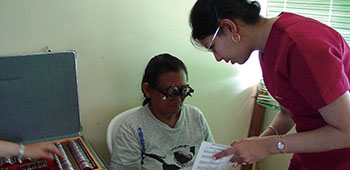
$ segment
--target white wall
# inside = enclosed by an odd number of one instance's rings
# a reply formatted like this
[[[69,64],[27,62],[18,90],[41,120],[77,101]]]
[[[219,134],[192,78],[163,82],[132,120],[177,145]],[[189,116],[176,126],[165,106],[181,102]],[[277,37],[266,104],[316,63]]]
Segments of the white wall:
[[[62,0],[58,1],[50,0],[33,0],[29,1],[13,0],[0,0],[0,55],[24,54],[43,51],[46,45],[56,51],[73,50],[77,51],[78,74],[81,116],[83,129],[82,133],[102,157],[109,163],[109,155],[106,147],[105,134],[108,123],[118,113],[142,103],[142,94],[140,90],[140,84],[144,68],[151,57],[159,53],[168,52],[182,59],[188,67],[189,73],[189,81],[195,90],[193,97],[185,102],[198,106],[206,116],[215,138],[218,143],[229,144],[234,140],[239,140],[247,135],[252,108],[252,96],[256,90],[253,86],[259,79],[259,73],[251,72],[249,67],[257,68],[254,63],[246,66],[233,66],[229,64],[217,63],[210,53],[194,48],[189,41],[190,35],[190,29],[188,25],[188,14],[195,0],[182,1],[164,0],[141,1],[101,0]],[[248,81],[244,81],[244,77],[257,77]]]
[[[181,58],[188,67],[189,75],[189,82],[195,90],[193,97],[186,100],[186,103],[198,106],[206,116],[215,138],[218,143],[229,144],[234,140],[239,140],[245,137],[248,131],[256,87],[254,86],[260,79],[260,70],[256,55],[244,65],[240,66],[223,63],[217,63],[212,55],[205,51],[194,48],[190,42],[190,29],[188,25],[188,18],[189,12],[195,0],[178,1],[170,0],[135,1],[109,0],[33,0],[29,1],[15,0],[0,0],[0,55],[24,54],[43,51],[46,45],[56,51],[77,50],[78,74],[81,117],[83,129],[82,133],[105,161],[109,162],[110,157],[106,147],[106,129],[109,122],[115,115],[129,108],[140,105],[143,101],[140,85],[144,68],[151,57],[160,53],[167,52]]]

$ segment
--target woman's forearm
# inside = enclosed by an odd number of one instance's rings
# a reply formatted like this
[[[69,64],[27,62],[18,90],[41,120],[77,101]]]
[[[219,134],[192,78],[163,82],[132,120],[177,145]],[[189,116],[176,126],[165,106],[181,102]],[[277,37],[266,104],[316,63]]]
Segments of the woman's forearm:
[[[320,128],[310,131],[291,134],[283,135],[282,140],[285,144],[285,148],[281,151],[284,153],[308,153],[328,151],[337,149],[346,148],[350,148],[350,136],[344,133],[340,130],[328,125],[327,125]],[[270,136],[268,140],[272,141],[276,144],[270,148],[271,153],[275,154],[280,152],[277,148],[278,136]]]
[[[285,144],[284,152],[293,153],[301,153],[319,152],[332,150],[344,148],[350,148],[350,94],[348,91],[329,104],[319,109],[320,114],[327,124],[325,126],[309,131],[303,132],[299,132],[295,134],[290,134],[282,136],[282,140]],[[277,147],[270,150],[274,153],[278,153]],[[283,134],[283,129],[279,129],[282,131],[281,133]],[[266,142],[266,146],[268,145]]]
[[[277,134],[286,134],[294,125],[294,123],[290,116],[289,112],[283,108],[283,110],[281,106],[281,111],[278,112],[274,118],[270,125],[271,126],[279,133]],[[260,137],[274,135],[276,135],[274,131],[270,128],[266,128],[261,134]]]

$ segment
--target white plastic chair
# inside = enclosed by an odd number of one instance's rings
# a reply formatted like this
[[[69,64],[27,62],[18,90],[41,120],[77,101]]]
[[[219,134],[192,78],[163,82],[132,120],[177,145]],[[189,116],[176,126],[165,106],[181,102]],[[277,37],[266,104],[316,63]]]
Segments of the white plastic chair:
[[[113,141],[115,140],[116,136],[117,129],[118,129],[120,125],[128,114],[133,112],[143,106],[139,106],[139,107],[132,108],[121,113],[115,116],[110,122],[108,126],[107,131],[106,140],[108,149],[110,153],[111,154],[112,154],[113,148]]]

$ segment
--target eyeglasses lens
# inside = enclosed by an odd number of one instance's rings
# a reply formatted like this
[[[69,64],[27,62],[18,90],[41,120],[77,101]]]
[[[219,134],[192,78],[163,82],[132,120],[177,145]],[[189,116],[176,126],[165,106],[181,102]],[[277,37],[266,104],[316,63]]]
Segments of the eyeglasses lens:
[[[167,93],[167,94],[169,98],[173,98],[179,95],[178,88],[177,87],[173,87],[169,89]]]
[[[191,87],[187,86],[184,86],[180,88],[180,89],[174,86],[175,87],[171,87],[167,92],[167,97],[172,98],[177,97],[175,96],[179,96],[181,95],[183,97],[191,96],[191,93],[195,92],[194,91]]]

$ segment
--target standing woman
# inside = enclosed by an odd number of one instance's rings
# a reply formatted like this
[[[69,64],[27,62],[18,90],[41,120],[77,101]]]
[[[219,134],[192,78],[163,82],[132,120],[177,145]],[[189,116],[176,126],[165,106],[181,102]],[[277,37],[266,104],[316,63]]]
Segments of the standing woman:
[[[260,7],[257,1],[248,2],[244,0],[198,0],[193,7],[190,16],[190,24],[192,28],[192,40],[194,44],[206,48],[213,53],[218,62],[222,60],[226,62],[244,64],[254,50],[259,50],[261,67],[266,87],[272,96],[279,102],[281,109],[266,130],[258,137],[253,137],[233,142],[230,148],[215,155],[216,159],[233,154],[231,161],[236,165],[240,164],[251,164],[273,154],[288,153],[294,153],[289,166],[289,170],[339,170],[350,169],[350,96],[349,92],[350,60],[350,51],[349,46],[341,35],[331,28],[313,19],[285,12],[274,18],[265,18],[259,15]],[[295,125],[297,133],[293,134],[285,134]]]

